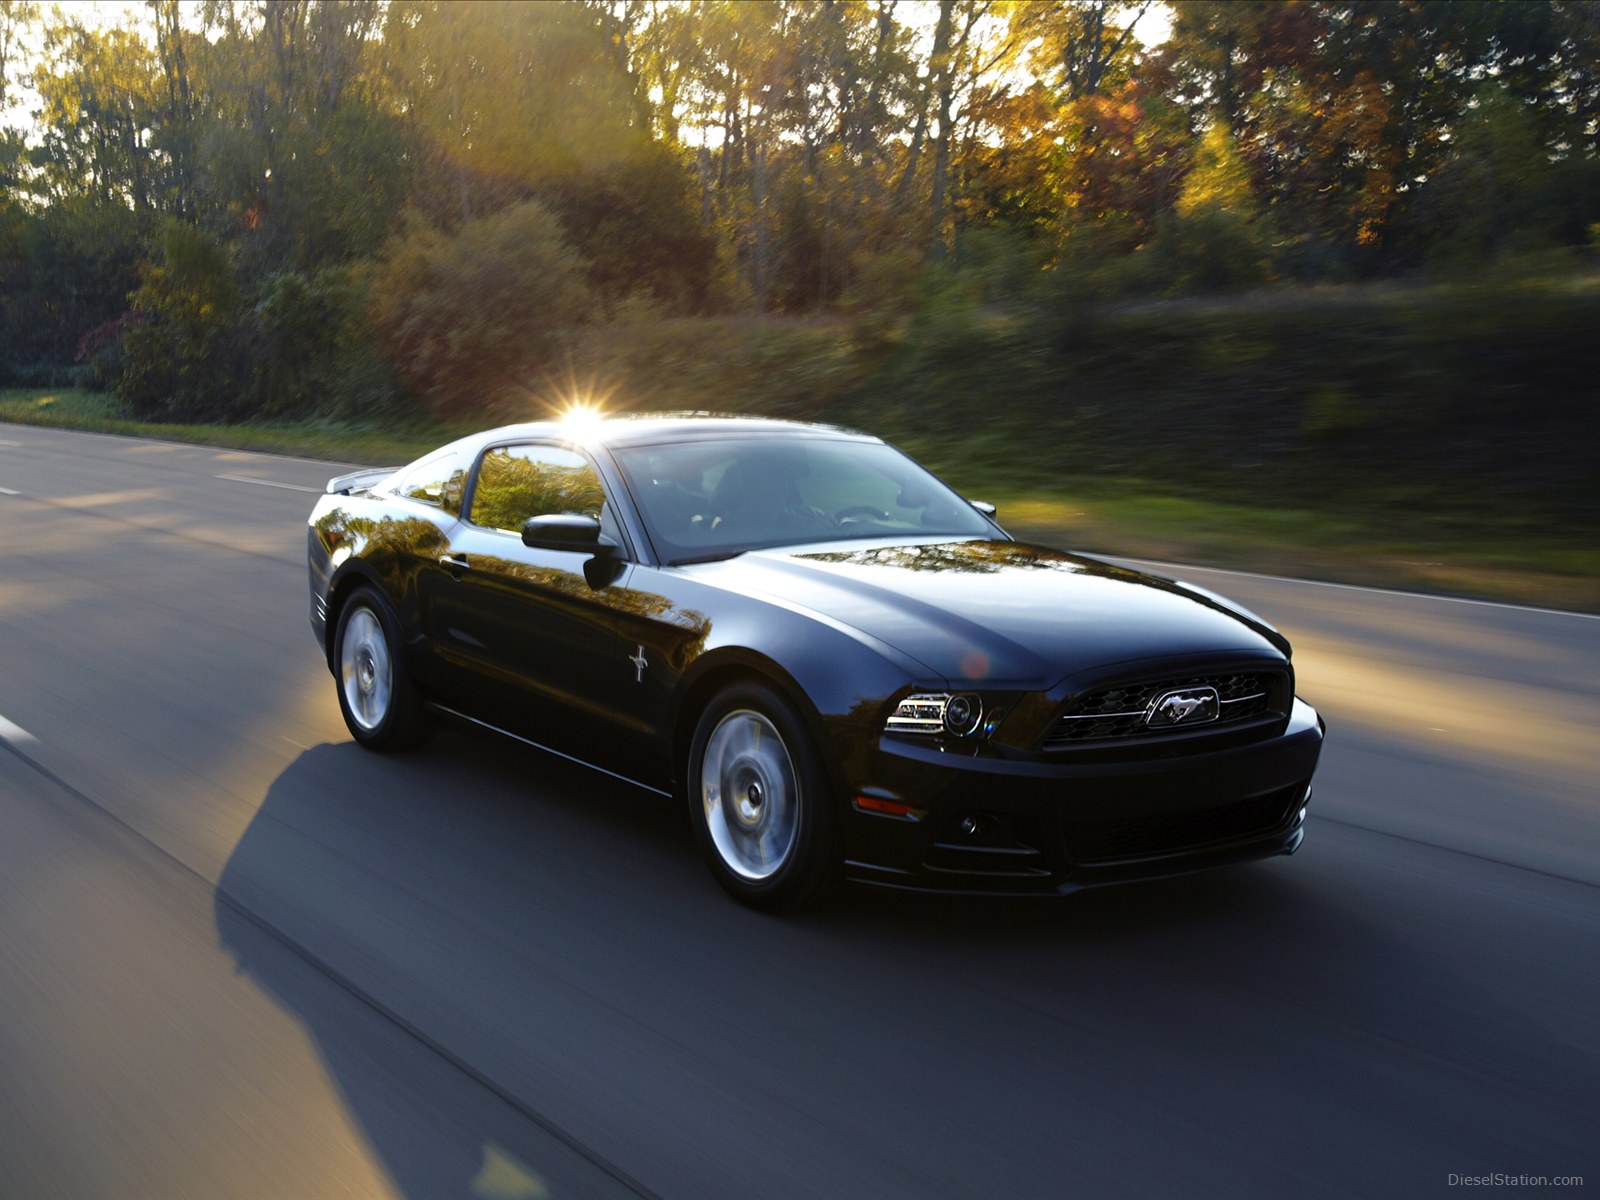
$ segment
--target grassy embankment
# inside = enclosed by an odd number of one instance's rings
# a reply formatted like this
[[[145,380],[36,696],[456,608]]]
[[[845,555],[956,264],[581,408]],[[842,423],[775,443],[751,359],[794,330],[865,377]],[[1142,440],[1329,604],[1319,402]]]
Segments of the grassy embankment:
[[[659,320],[594,330],[575,350],[573,374],[635,407],[757,412],[845,423],[889,436],[967,492],[1000,503],[1006,525],[1023,536],[1105,552],[1600,611],[1600,483],[1595,329],[1600,327],[1600,276],[1466,286],[1279,292],[1218,302],[1165,302],[1098,313],[995,314],[961,302],[932,307],[907,320]],[[121,419],[111,399],[88,392],[0,392],[0,419],[168,438],[354,462],[401,462],[460,431],[423,423],[401,428],[329,425],[152,426]]]
[[[130,419],[112,395],[78,388],[0,389],[0,422],[159,439],[328,460],[341,463],[404,463],[452,436],[437,424],[418,421],[407,427],[314,421],[230,425],[155,423]]]

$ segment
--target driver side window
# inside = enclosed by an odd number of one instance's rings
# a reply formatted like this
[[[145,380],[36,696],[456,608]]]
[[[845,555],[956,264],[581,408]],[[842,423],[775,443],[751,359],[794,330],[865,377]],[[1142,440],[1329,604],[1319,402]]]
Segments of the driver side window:
[[[477,526],[520,534],[525,523],[534,516],[568,513],[592,516],[607,524],[605,494],[598,475],[586,456],[564,447],[544,445],[511,445],[491,448],[482,458],[472,496],[469,520]]]

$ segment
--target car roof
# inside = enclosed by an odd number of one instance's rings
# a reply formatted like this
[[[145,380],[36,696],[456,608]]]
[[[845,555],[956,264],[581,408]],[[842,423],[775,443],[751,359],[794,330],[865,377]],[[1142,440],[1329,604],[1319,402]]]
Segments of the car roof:
[[[834,440],[878,442],[882,439],[843,427],[824,424],[757,417],[697,412],[673,412],[669,413],[617,413],[583,421],[557,420],[507,425],[474,436],[471,440],[480,444],[506,439],[558,437],[581,444],[618,447],[737,437],[796,436]]]

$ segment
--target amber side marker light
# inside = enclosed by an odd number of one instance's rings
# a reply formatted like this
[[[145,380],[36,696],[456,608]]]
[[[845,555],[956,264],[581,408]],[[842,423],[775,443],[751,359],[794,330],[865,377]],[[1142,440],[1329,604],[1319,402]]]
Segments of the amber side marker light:
[[[926,811],[905,803],[878,796],[863,793],[856,796],[854,806],[861,811],[913,821],[918,821],[927,815]]]

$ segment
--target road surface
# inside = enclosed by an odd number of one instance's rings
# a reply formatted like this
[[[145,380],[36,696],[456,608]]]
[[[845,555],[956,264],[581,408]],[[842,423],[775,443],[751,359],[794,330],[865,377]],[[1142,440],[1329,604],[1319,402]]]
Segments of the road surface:
[[[448,730],[415,755],[384,759],[351,744],[307,623],[303,518],[335,464],[0,424],[0,1195],[8,1197],[914,1197],[1407,1197],[1456,1193],[1451,1178],[1600,1176],[1600,621],[1581,616],[1203,571],[1177,572],[1256,608],[1295,640],[1300,688],[1331,725],[1305,847],[1296,857],[1153,885],[1014,904],[853,891],[798,919],[745,912],[717,890],[666,802],[522,747]]]

